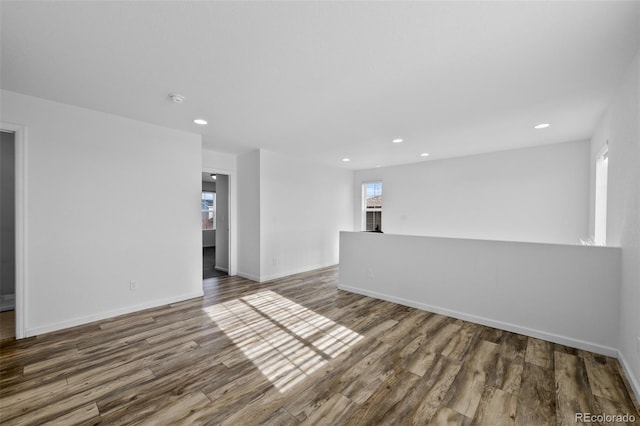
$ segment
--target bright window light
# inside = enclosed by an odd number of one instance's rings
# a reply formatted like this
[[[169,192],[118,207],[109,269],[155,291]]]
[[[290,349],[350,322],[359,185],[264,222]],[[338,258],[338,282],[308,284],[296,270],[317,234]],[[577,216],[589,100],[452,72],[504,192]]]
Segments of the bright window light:
[[[325,317],[270,290],[267,290],[202,309],[216,324],[276,387],[282,394],[327,364],[329,360],[337,357],[363,338],[363,336]]]

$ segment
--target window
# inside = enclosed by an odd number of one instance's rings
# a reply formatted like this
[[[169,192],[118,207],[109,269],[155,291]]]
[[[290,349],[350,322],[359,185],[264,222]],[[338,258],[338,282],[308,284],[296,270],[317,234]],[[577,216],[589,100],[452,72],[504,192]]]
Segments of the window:
[[[368,231],[382,231],[382,182],[365,182],[363,185],[363,230]]]
[[[595,214],[594,243],[597,245],[606,245],[606,233],[607,211],[607,191],[608,169],[608,151],[606,146],[596,160],[595,207]]]
[[[215,192],[203,191],[202,194],[201,204],[201,208],[202,230],[216,230],[216,204],[215,202],[216,196]]]

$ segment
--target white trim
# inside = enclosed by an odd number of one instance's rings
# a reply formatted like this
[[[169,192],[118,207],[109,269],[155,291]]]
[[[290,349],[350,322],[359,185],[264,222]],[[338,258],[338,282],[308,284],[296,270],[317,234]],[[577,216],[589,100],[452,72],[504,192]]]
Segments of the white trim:
[[[374,180],[367,180],[361,182],[361,188],[360,201],[361,207],[360,222],[361,220],[360,227],[360,231],[366,231],[366,213],[370,211],[373,212],[378,212],[382,213],[383,209],[383,206],[377,210],[372,209],[368,210],[366,206],[366,199],[365,186],[368,184],[378,183],[383,184],[382,179],[378,179]]]
[[[260,277],[252,274],[248,274],[240,271],[237,271],[237,276],[253,281],[257,282],[261,282],[260,279]]]
[[[338,284],[338,289],[396,303],[403,305],[468,321],[524,335],[549,341],[608,356],[615,357],[618,355],[618,350],[614,348],[564,336],[520,326],[513,324],[451,310],[446,308],[438,307],[384,294],[355,287],[342,285]]]
[[[214,269],[222,272],[228,273],[228,269],[226,268],[215,266],[214,265]]]
[[[77,318],[43,326],[27,329],[25,338],[72,327],[106,319],[147,309],[159,307],[204,296],[204,292],[201,290],[199,291],[178,296],[160,299],[100,313]]]
[[[632,392],[634,392],[637,401],[640,401],[640,383],[639,379],[634,376],[633,372],[628,363],[626,359],[620,350],[617,351],[617,356],[630,384]]]
[[[15,250],[16,257],[15,308],[15,335],[17,340],[26,337],[26,330],[27,306],[26,301],[27,293],[27,262],[26,249],[27,231],[25,215],[26,213],[26,145],[27,137],[26,128],[20,125],[13,124],[4,122],[0,122],[0,129],[9,131],[14,133],[15,153]]]

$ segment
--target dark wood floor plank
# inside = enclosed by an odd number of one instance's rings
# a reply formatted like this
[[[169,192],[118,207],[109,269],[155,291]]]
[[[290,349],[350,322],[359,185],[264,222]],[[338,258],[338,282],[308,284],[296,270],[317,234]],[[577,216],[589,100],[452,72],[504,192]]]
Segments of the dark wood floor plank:
[[[486,373],[475,370],[469,370],[462,367],[448,391],[442,402],[444,406],[448,407],[469,418],[474,418],[478,406],[484,391],[486,377]]]
[[[437,410],[460,369],[460,363],[449,359],[438,354],[433,365],[414,385],[413,389],[409,392],[389,410],[386,418],[391,419],[397,419],[396,424],[406,422],[417,425],[423,425],[432,417]]]
[[[429,422],[425,424],[429,426],[467,426],[471,425],[472,419],[465,416],[445,406],[441,406],[433,417]],[[413,425],[417,425],[417,423],[412,423]]]
[[[613,401],[619,401],[628,406],[634,405],[629,397],[624,384],[620,376],[616,373],[618,369],[615,360],[609,357],[586,352],[583,357],[592,393],[594,396],[606,398]]]
[[[479,426],[496,426],[494,425],[510,426],[514,424],[515,420],[518,396],[502,390],[487,386],[478,406],[477,412],[472,424]]]
[[[524,364],[521,381],[515,425],[520,426],[536,425],[543,426],[552,426],[556,424],[555,382],[555,378],[552,370],[528,362]]]
[[[554,352],[556,392],[557,420],[559,424],[575,424],[575,417],[576,413],[596,413],[595,408],[595,400],[590,388],[586,369],[584,363],[583,358],[559,352]]]
[[[539,366],[545,368],[551,368],[553,360],[553,344],[542,340],[530,337],[528,339],[528,345],[526,350],[525,361]]]
[[[420,377],[412,373],[397,369],[392,372],[387,379],[378,386],[376,390],[346,422],[347,425],[380,424],[400,424],[405,414],[399,410],[394,410],[395,406],[412,390],[420,379]]]
[[[209,405],[210,401],[202,392],[197,391],[183,396],[178,400],[171,404],[151,414],[140,423],[141,425],[156,426],[183,424],[191,423],[191,419],[194,414],[205,408]]]

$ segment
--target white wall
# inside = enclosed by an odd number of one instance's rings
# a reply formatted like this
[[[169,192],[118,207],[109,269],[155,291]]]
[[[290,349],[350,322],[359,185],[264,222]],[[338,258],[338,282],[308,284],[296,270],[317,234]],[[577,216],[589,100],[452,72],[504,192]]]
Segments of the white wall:
[[[228,172],[224,174],[226,174],[235,172],[236,168],[236,155],[233,154],[223,153],[206,149],[202,149],[202,162],[203,168],[219,170],[222,172]]]
[[[382,299],[588,350],[615,356],[618,343],[617,333],[620,290],[620,249],[614,248],[443,238],[354,232],[342,232],[341,236],[339,288]]]
[[[25,335],[33,335],[127,312],[202,295],[200,214],[198,204],[201,182],[201,139],[199,135],[169,129],[99,112],[9,92],[2,91],[2,121],[22,125],[26,130],[26,240]],[[138,280],[138,290],[130,291],[129,280]]]
[[[331,265],[338,264],[339,231],[354,229],[351,217],[353,211],[352,196],[353,172],[342,169],[318,165],[272,152],[261,150],[260,156],[261,266],[261,281]]]
[[[595,156],[608,140],[609,166],[607,205],[607,245],[622,247],[622,273],[619,336],[620,357],[635,389],[636,395],[640,396],[640,106],[640,51],[627,72],[608,110],[597,129],[591,142],[591,163],[595,166]],[[592,194],[595,186],[595,168],[592,168]],[[594,206],[592,199],[591,212],[592,218]],[[593,220],[591,224],[593,230]]]
[[[237,231],[238,275],[257,281],[260,281],[260,217],[261,213],[260,206],[260,151],[256,150],[237,156],[238,189],[237,208]]]
[[[383,209],[382,230],[387,233],[500,240],[579,244],[579,239],[588,237],[589,169],[589,141],[580,141],[458,158],[429,161],[408,165],[359,171],[354,174],[354,222],[357,229],[361,229],[361,186],[364,181],[383,180]]]

